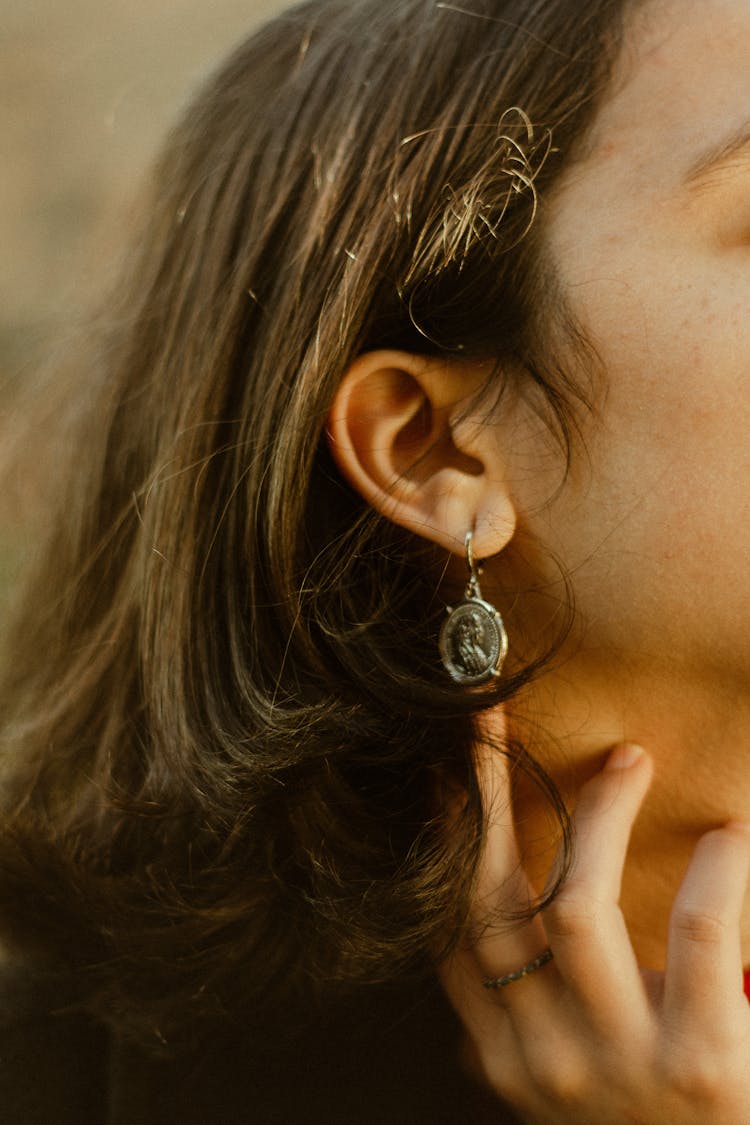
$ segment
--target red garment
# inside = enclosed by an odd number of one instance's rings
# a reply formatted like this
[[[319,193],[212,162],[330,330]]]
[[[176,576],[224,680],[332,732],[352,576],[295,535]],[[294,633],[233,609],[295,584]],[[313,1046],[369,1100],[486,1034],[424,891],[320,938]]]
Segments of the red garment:
[[[750,1001],[750,970],[747,970],[744,974],[744,991],[746,996]]]

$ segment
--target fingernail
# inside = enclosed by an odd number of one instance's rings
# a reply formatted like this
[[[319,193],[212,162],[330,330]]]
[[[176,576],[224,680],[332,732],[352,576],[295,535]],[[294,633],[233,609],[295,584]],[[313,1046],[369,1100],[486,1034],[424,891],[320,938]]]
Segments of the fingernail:
[[[645,752],[643,748],[635,744],[628,743],[617,747],[610,755],[606,762],[605,769],[610,770],[627,769],[635,765],[644,756]]]

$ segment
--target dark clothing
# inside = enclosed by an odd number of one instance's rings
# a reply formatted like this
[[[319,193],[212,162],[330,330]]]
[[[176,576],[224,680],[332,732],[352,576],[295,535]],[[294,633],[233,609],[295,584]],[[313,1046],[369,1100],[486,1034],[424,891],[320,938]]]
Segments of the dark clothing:
[[[220,1028],[201,1049],[172,1059],[153,1058],[134,1046],[123,1044],[84,1017],[52,1014],[60,1004],[60,990],[15,976],[2,982],[0,1029],[0,1119],[4,1125],[475,1125],[484,1118],[476,1093],[457,1067],[457,1025],[438,989],[397,993],[373,989],[360,1005],[359,1015],[328,1020],[315,1034],[290,1034],[287,1043],[258,1034],[230,1034]],[[497,1106],[490,1119],[498,1123],[514,1121]]]

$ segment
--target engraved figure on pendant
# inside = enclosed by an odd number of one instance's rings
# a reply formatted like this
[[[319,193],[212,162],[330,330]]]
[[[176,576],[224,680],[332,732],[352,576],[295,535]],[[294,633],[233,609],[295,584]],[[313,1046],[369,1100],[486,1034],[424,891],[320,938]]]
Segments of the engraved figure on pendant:
[[[490,666],[490,656],[485,650],[485,630],[479,613],[473,610],[461,617],[456,626],[454,637],[454,663],[458,668],[462,668],[465,674],[472,677],[481,675],[486,672]]]

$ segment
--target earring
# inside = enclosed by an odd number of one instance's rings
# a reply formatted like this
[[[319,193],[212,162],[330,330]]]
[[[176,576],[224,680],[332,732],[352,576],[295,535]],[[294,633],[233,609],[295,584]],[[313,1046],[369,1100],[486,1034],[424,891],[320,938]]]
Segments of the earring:
[[[463,686],[479,685],[499,675],[508,650],[508,640],[502,617],[495,607],[482,599],[479,583],[482,565],[474,561],[472,547],[473,533],[469,531],[466,536],[466,559],[469,577],[463,601],[455,607],[447,607],[447,614],[440,631],[439,644],[443,665],[453,680]]]

